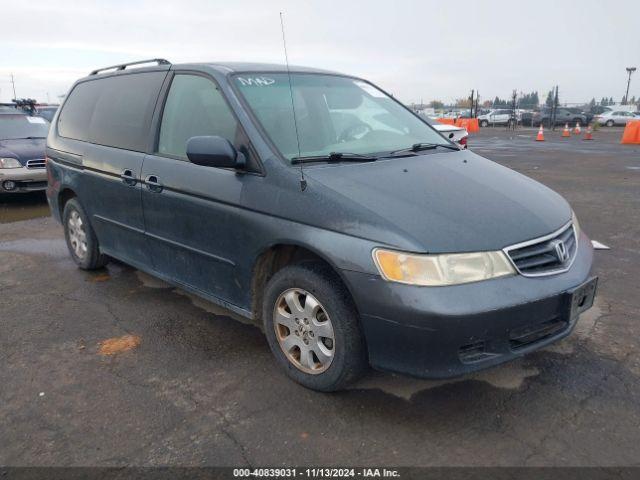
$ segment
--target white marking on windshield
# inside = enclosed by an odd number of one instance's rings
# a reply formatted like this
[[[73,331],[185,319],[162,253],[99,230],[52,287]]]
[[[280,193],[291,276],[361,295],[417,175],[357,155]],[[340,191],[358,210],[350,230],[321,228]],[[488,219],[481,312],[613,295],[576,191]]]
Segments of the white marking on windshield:
[[[263,76],[256,77],[237,77],[238,81],[244,86],[257,86],[261,87],[265,86],[269,86],[275,83],[276,81],[275,79]]]

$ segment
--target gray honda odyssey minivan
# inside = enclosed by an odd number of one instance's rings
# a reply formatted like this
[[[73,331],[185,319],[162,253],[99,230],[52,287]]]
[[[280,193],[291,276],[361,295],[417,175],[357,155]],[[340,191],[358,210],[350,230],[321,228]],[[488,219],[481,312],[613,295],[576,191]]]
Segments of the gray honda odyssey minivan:
[[[421,377],[450,377],[497,364],[532,351],[568,335],[582,312],[593,304],[597,280],[591,277],[592,247],[566,200],[545,186],[453,144],[384,91],[363,79],[309,68],[256,64],[211,63],[175,65],[160,59],[99,69],[75,83],[52,123],[47,144],[48,197],[54,216],[62,222],[71,256],[81,269],[99,269],[111,256],[262,324],[272,353],[289,377],[310,388],[329,392],[345,387],[369,367]]]

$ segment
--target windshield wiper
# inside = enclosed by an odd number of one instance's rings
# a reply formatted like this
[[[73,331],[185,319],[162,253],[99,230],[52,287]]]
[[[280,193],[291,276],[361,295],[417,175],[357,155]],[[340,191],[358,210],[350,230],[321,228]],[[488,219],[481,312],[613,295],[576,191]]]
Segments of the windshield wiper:
[[[25,137],[21,137],[9,139],[7,140],[11,140],[28,139],[43,139],[47,137],[35,136],[27,136]]]
[[[392,151],[386,156],[390,157],[395,156],[399,154],[412,153],[416,153],[420,151],[428,150],[432,150],[440,147],[456,151],[460,150],[459,148],[453,145],[446,144],[432,143],[415,143],[411,147],[403,149]]]
[[[308,156],[295,157],[290,160],[292,164],[312,163],[323,162],[335,163],[342,162],[369,162],[377,160],[378,157],[374,156],[354,153],[349,153],[333,152],[326,155]]]

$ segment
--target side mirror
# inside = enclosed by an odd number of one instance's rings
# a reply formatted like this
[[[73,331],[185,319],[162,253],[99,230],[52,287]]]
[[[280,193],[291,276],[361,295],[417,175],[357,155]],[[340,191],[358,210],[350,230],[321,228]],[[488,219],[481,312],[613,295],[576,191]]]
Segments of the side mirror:
[[[195,164],[205,166],[223,168],[231,168],[242,169],[245,165],[245,159],[243,154],[237,151],[233,145],[226,139],[219,136],[196,136],[190,138],[187,142],[186,149],[186,153],[189,160]]]

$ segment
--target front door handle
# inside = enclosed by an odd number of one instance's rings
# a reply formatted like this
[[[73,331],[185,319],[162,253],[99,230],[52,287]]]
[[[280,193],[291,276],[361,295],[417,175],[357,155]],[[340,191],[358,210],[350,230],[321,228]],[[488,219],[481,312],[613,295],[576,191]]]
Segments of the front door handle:
[[[150,191],[155,193],[159,193],[163,190],[163,186],[162,185],[159,181],[157,176],[155,175],[148,175],[145,179],[145,183]]]
[[[124,169],[120,175],[120,177],[125,184],[129,186],[135,186],[137,182],[137,180],[133,174],[133,173],[131,169]]]

